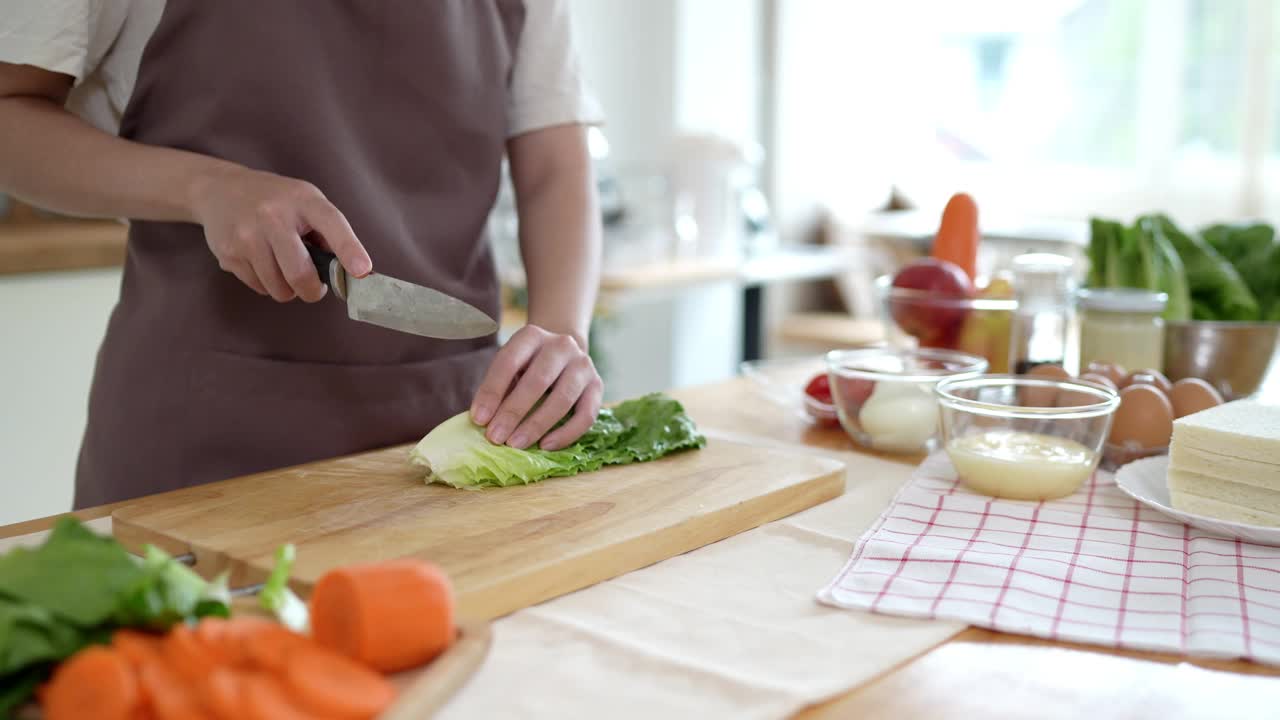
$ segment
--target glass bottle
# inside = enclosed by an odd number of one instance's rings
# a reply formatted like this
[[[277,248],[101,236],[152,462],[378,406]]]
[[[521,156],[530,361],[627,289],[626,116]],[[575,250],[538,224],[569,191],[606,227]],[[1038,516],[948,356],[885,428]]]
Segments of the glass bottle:
[[[1072,368],[1066,367],[1075,279],[1074,274],[1075,261],[1067,256],[1049,253],[1026,253],[1013,258],[1011,265],[1017,307],[1012,324],[1009,367],[1017,374],[1025,373],[1036,365],[1055,364],[1071,372]]]

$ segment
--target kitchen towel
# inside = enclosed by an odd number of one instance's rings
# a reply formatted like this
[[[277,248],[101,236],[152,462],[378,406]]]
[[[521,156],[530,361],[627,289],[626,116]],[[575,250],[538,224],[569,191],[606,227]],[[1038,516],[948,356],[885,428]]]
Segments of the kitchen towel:
[[[960,484],[946,455],[938,452],[921,466],[874,525],[860,538],[847,564],[817,596],[824,604],[900,616],[956,620],[999,631],[1117,647],[1280,663],[1280,549],[1214,536],[1171,519],[1129,498],[1115,485],[1112,473],[1098,472],[1082,490],[1064,499],[1040,502],[995,499],[970,492]]]

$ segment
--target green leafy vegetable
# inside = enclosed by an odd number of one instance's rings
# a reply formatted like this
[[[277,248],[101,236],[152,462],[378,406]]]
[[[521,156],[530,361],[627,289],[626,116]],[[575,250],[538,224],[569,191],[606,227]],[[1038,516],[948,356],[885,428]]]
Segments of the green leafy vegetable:
[[[1127,227],[1118,222],[1097,218],[1090,219],[1091,236],[1088,252],[1090,263],[1088,285],[1094,287],[1135,288],[1166,293],[1168,297],[1164,319],[1177,321],[1191,319],[1192,303],[1184,267],[1178,253],[1164,233],[1162,225],[1153,218],[1146,217]]]
[[[1176,250],[1184,265],[1193,305],[1193,318],[1199,320],[1251,321],[1260,318],[1260,309],[1256,299],[1234,266],[1201,237],[1185,234],[1167,216],[1157,215],[1153,217]]]
[[[1280,246],[1276,245],[1275,231],[1272,226],[1262,223],[1246,224],[1218,224],[1205,228],[1202,232],[1204,239],[1236,268],[1260,306],[1260,319],[1270,321],[1280,320]]]
[[[1144,241],[1150,245],[1155,256],[1156,272],[1155,284],[1145,287],[1166,293],[1168,299],[1163,318],[1172,321],[1184,321],[1192,319],[1192,300],[1184,265],[1180,256],[1165,233],[1162,225],[1149,218],[1144,218],[1137,221],[1136,226]]]
[[[428,468],[427,482],[436,482],[458,487],[510,486],[597,470],[604,466],[649,461],[677,451],[703,447],[706,441],[678,401],[659,392],[620,403],[614,408],[602,410],[593,426],[574,444],[561,450],[547,451],[539,449],[521,450],[492,444],[484,437],[483,428],[473,424],[466,412],[451,418],[433,429],[410,453],[410,462]]]
[[[94,642],[106,642],[113,630],[123,626],[163,629],[175,623],[209,615],[227,615],[229,610],[225,579],[211,584],[158,548],[148,547],[144,558],[134,557],[112,538],[97,535],[73,517],[62,518],[42,545],[34,548],[16,548],[0,556],[0,718],[27,701],[33,688],[46,677],[52,665]]]
[[[309,628],[309,612],[306,605],[288,586],[287,582],[296,554],[293,544],[285,544],[278,549],[276,555],[276,563],[271,574],[258,595],[260,604],[263,609],[274,614],[280,622],[295,631],[305,633]]]
[[[1164,214],[1154,213],[1139,217],[1131,227],[1104,218],[1090,218],[1089,267],[1087,284],[1092,287],[1129,287],[1165,292],[1169,298],[1164,316],[1166,320],[1280,321],[1280,246],[1276,243],[1274,227],[1261,223],[1232,225],[1219,224],[1206,227],[1198,234],[1186,233]]]

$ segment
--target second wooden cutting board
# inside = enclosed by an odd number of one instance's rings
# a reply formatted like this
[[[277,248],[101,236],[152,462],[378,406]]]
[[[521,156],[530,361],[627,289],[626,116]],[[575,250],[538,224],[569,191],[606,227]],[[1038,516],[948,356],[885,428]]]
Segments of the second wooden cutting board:
[[[194,552],[197,570],[210,577],[228,568],[234,585],[262,581],[270,569],[276,548],[286,542],[298,546],[293,586],[304,595],[326,570],[343,564],[410,556],[434,561],[452,576],[461,616],[473,619],[493,618],[663,560],[829,500],[844,492],[843,464],[830,459],[736,443],[711,434],[707,447],[649,463],[615,467],[529,486],[471,491],[424,485],[421,469],[407,465],[408,447],[399,447],[220,482],[145,498],[113,512],[113,533],[132,550],[150,542],[172,553]]]

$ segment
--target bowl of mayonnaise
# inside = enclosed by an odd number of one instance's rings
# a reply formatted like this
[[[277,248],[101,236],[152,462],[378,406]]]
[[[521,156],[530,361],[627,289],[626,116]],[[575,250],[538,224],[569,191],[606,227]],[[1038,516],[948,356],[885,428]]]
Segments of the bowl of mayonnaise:
[[[1093,382],[1028,375],[987,375],[944,380],[934,387],[940,410],[941,442],[961,482],[971,490],[989,496],[1023,500],[1047,500],[1068,496],[1079,490],[1096,470],[1120,397],[1114,389]]]

